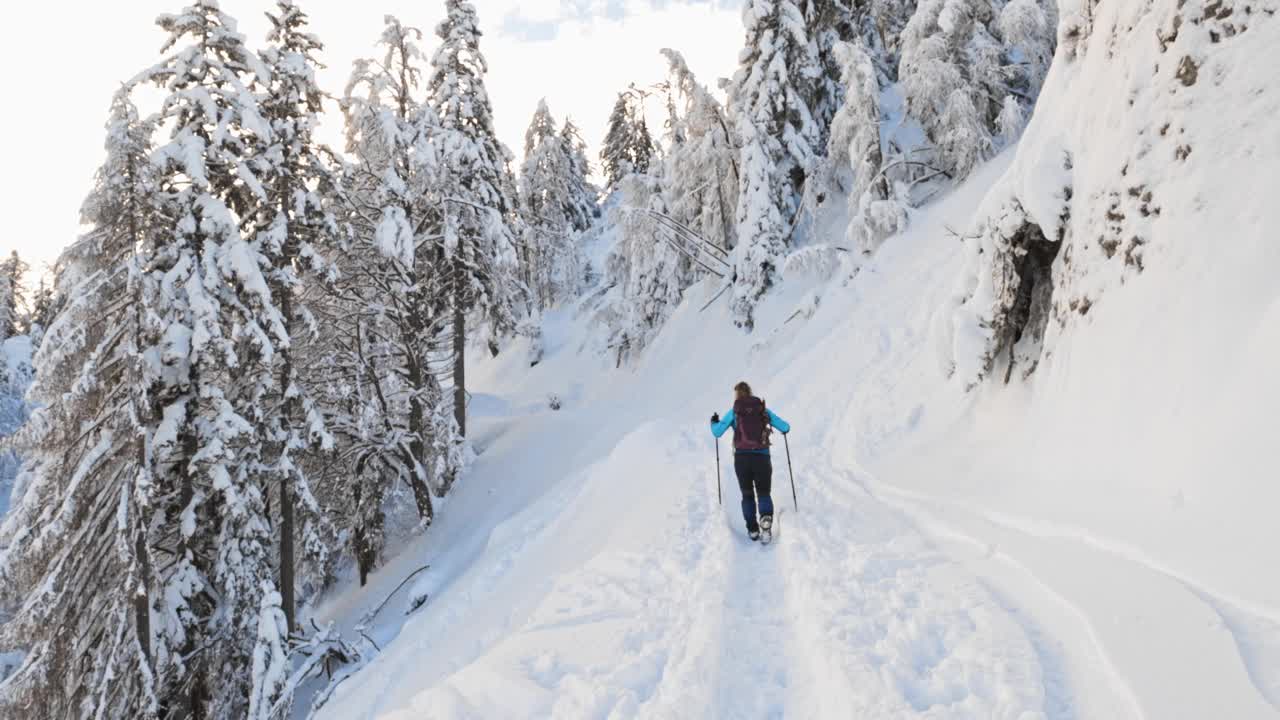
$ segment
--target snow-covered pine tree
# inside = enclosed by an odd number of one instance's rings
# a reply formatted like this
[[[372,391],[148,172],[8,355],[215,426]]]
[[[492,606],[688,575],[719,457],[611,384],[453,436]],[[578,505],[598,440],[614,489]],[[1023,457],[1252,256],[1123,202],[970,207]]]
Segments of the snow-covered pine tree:
[[[341,187],[342,225],[347,228],[336,258],[339,278],[329,285],[330,295],[317,312],[322,314],[320,346],[330,348],[310,363],[309,380],[322,395],[328,427],[336,436],[337,454],[317,489],[334,512],[339,528],[351,538],[363,583],[382,550],[386,499],[403,489],[410,492],[422,521],[433,519],[432,491],[441,493],[459,469],[460,438],[456,425],[436,411],[445,400],[432,365],[449,352],[443,334],[449,327],[447,275],[443,263],[439,149],[440,123],[431,108],[413,98],[423,77],[422,33],[388,16],[379,44],[384,54],[379,61],[357,60],[341,104],[346,123],[348,162]]]
[[[620,93],[611,112],[608,122],[608,130],[600,156],[606,182],[606,190],[614,190],[621,179],[633,171],[632,164],[628,156],[627,141],[630,129],[627,94]]]
[[[48,273],[44,273],[37,279],[35,288],[31,292],[25,330],[30,337],[34,348],[38,348],[43,338],[44,331],[48,326],[55,312],[56,299],[54,294],[52,282],[48,278]]]
[[[581,192],[585,179],[578,174],[574,149],[567,147],[544,100],[540,102],[526,134],[525,157],[519,181],[519,198],[524,240],[522,246],[525,283],[540,309],[548,308],[577,291],[582,281],[582,259],[576,240],[578,224],[591,218],[583,212]]]
[[[883,154],[879,99],[881,87],[876,67],[861,40],[837,45],[833,50],[841,65],[841,81],[846,90],[844,102],[833,120],[826,160],[823,165],[827,173],[823,181],[826,186],[848,200],[850,223],[847,233],[851,243],[860,254],[870,254],[884,238],[906,228],[906,203],[887,173]]]
[[[515,184],[510,172],[511,152],[496,139],[492,109],[483,80],[488,68],[479,46],[480,32],[475,7],[466,0],[445,0],[446,17],[435,30],[442,42],[432,58],[427,100],[442,125],[442,194],[444,221],[444,260],[449,264],[452,313],[454,415],[460,433],[465,435],[467,402],[464,359],[467,340],[467,315],[483,319],[488,326],[490,350],[497,351],[496,338],[514,329],[513,304],[517,294],[515,239],[510,225],[516,213]]]
[[[841,63],[834,49],[840,43],[850,41],[858,35],[855,19],[855,4],[853,0],[803,0],[803,10],[807,36],[812,46],[813,57],[820,70],[807,80],[804,91],[806,103],[810,109],[816,130],[811,149],[815,158],[823,157],[828,147],[831,122],[844,101],[845,87],[841,80]]]
[[[25,276],[30,267],[21,257],[15,249],[0,264],[0,277],[3,277],[0,298],[0,338],[13,337],[24,333]]]
[[[539,102],[526,133],[524,150],[526,157],[545,141],[550,138],[555,140],[559,139],[557,126],[544,97]]]
[[[524,154],[518,185],[521,221],[521,277],[529,291],[533,303],[542,308],[550,306],[549,258],[560,234],[566,224],[563,218],[558,216],[559,205],[553,202],[550,208],[544,208],[546,196],[558,173],[556,164],[564,156],[554,146],[558,140],[556,125],[544,98],[540,101],[526,132]]]
[[[570,118],[566,118],[561,130],[561,148],[568,155],[570,188],[569,217],[575,230],[584,231],[594,224],[599,215],[598,202],[600,191],[590,180],[592,168],[586,153],[586,144],[579,129]]]
[[[163,348],[147,344],[150,320],[141,278],[150,259],[163,243],[160,234],[174,219],[156,190],[156,177],[149,160],[152,125],[139,119],[125,87],[114,96],[107,127],[106,160],[82,209],[83,221],[93,228],[64,253],[59,280],[66,304],[51,323],[36,362],[42,369],[31,392],[40,407],[15,440],[25,461],[22,496],[0,530],[0,589],[18,611],[0,630],[0,648],[25,650],[21,667],[0,688],[0,707],[18,716],[71,717],[134,718],[158,717],[166,707],[157,664],[175,665],[172,654],[153,652],[151,619],[189,611],[156,596],[149,533],[177,532],[176,521],[157,513],[163,487],[155,445],[161,421],[148,399],[177,380]]]
[[[705,240],[724,250],[731,250],[736,243],[736,213],[738,197],[738,152],[723,106],[705,86],[699,83],[681,54],[671,49],[663,49],[670,68],[669,93],[677,110],[682,142],[672,145],[664,159],[664,203],[673,218],[693,230]]]
[[[608,192],[616,189],[621,180],[631,173],[647,174],[656,150],[645,119],[644,104],[644,95],[632,85],[628,90],[620,93],[609,118],[607,135],[600,155]]]
[[[735,321],[740,327],[752,328],[755,303],[773,285],[797,217],[815,145],[822,134],[807,104],[806,82],[821,72],[801,9],[795,0],[747,0],[743,12],[747,38],[738,69],[729,87],[729,103],[734,129],[741,146],[737,216],[738,245],[733,256],[734,273],[731,303]]]
[[[7,274],[0,273],[0,342],[16,334],[14,330],[15,310],[17,302],[15,296],[15,290]],[[0,372],[4,371],[4,367],[0,367]]]
[[[267,473],[263,465],[271,440],[263,402],[276,391],[276,350],[289,344],[286,322],[271,292],[271,237],[254,226],[272,204],[262,178],[270,165],[271,127],[259,109],[269,72],[246,46],[233,21],[211,0],[203,0],[157,21],[170,35],[164,51],[171,53],[146,75],[166,93],[156,125],[170,129],[168,140],[154,152],[160,190],[174,206],[176,220],[159,241],[160,249],[144,280],[161,356],[176,379],[164,393],[152,394],[163,420],[152,450],[167,472],[157,490],[166,498],[165,521],[177,531],[167,535],[164,550],[171,558],[160,578],[163,596],[175,605],[165,608],[165,657],[173,671],[163,679],[173,715],[244,716],[254,679],[250,671],[264,589],[274,585],[273,535],[266,507]]]
[[[938,165],[960,176],[967,174],[977,162],[990,153],[992,146],[990,134],[978,115],[979,106],[971,96],[979,90],[973,85],[966,52],[977,22],[973,12],[979,10],[967,0],[923,0],[903,32],[903,52],[900,74],[907,113],[920,123],[937,149]]]
[[[922,0],[903,31],[900,75],[906,112],[922,126],[936,149],[936,163],[953,176],[961,179],[996,149],[997,132],[1007,135],[1035,98],[1053,53],[1055,12],[1036,0],[992,4],[966,0]],[[1015,108],[1006,101],[1012,95]]]
[[[329,450],[333,444],[306,384],[299,379],[299,357],[318,329],[305,301],[304,276],[323,281],[331,270],[321,255],[336,243],[336,222],[320,195],[333,189],[338,181],[325,156],[330,155],[312,136],[320,118],[322,93],[315,81],[316,53],[324,47],[307,29],[307,16],[290,0],[276,0],[276,13],[267,15],[273,25],[262,58],[270,77],[261,109],[271,129],[270,145],[258,160],[259,174],[268,198],[253,221],[269,268],[268,283],[284,324],[285,342],[279,342],[272,371],[278,379],[265,391],[262,418],[269,443],[264,453],[262,471],[278,487],[280,587],[279,608],[283,610],[289,630],[295,628],[295,565],[294,538],[297,533],[312,566],[324,568],[328,551],[327,521],[313,493],[302,457],[311,446]],[[300,532],[295,529],[295,503],[302,510],[304,522]],[[273,626],[264,618],[264,629]]]
[[[1007,143],[1015,139],[1039,94],[1056,48],[1057,3],[1040,0],[1010,0],[1000,12],[997,22],[998,35],[1006,45],[1011,65],[1006,71],[1009,77],[1011,91],[1005,96],[997,126]]]

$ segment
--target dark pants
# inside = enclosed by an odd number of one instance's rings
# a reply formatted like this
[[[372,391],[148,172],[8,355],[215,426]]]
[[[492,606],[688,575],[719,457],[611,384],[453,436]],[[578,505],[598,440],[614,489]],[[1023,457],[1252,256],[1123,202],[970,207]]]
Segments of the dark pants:
[[[742,510],[749,532],[756,532],[759,528],[757,520],[757,497],[758,499],[758,515],[763,516],[773,516],[773,505],[770,494],[771,486],[772,466],[770,456],[761,454],[735,454],[734,465],[742,496]]]

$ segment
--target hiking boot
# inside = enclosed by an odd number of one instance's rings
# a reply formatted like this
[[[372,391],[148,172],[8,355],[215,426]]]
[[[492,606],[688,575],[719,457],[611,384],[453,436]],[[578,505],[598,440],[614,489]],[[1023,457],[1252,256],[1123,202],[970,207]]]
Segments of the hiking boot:
[[[766,532],[770,531],[771,529],[773,518],[771,515],[765,515],[760,517],[759,524],[762,530]]]
[[[760,531],[749,531],[749,536],[752,541],[758,541],[760,537]]]

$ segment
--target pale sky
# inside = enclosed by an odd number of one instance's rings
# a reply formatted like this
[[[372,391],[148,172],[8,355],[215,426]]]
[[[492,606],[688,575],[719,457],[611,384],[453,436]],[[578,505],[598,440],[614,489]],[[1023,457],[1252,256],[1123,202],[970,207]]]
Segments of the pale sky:
[[[165,34],[153,24],[157,14],[180,11],[185,2],[76,0],[54,4],[23,2],[9,4],[0,34],[0,56],[5,96],[0,125],[4,146],[0,193],[0,254],[16,249],[34,266],[49,263],[82,231],[77,212],[103,156],[104,125],[110,97],[120,82],[158,61]],[[594,163],[617,92],[631,82],[647,86],[665,78],[665,61],[657,52],[665,46],[681,50],[700,79],[714,90],[717,78],[732,74],[744,35],[740,18],[742,0],[474,0],[485,32],[481,45],[491,68],[487,81],[500,138],[520,157],[525,129],[540,98],[545,97],[558,122],[569,115],[582,130]],[[319,80],[326,93],[340,95],[354,59],[372,56],[387,13],[423,30],[425,51],[435,48],[434,27],[443,15],[443,0],[297,0],[311,17],[312,29],[326,45]],[[273,0],[221,0],[222,10],[235,17],[252,48],[264,46],[268,23],[262,12],[275,7]],[[341,127],[336,111],[329,113],[323,139],[340,150]],[[660,103],[655,97],[649,109],[656,119]]]

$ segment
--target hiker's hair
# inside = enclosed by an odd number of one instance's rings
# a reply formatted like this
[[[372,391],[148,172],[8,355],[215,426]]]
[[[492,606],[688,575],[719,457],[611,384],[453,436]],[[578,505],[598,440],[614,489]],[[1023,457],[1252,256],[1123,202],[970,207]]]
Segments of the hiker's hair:
[[[737,397],[752,397],[752,391],[750,386],[746,381],[742,381],[733,386]]]

